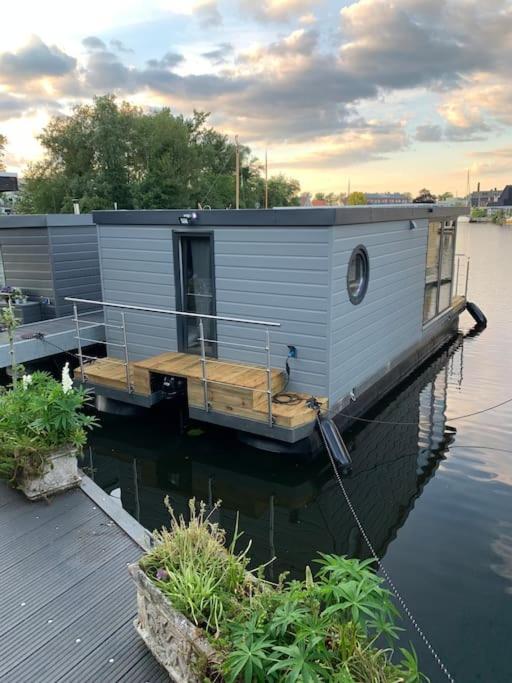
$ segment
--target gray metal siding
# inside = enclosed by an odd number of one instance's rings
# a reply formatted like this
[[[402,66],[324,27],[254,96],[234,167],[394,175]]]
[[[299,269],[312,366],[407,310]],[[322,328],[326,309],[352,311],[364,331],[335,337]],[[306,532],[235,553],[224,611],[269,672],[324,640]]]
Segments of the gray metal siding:
[[[171,228],[164,226],[149,227],[129,226],[104,226],[98,225],[98,236],[103,292],[103,300],[114,303],[121,303],[168,309],[175,309],[175,296],[172,233]],[[177,350],[176,320],[174,316],[127,311],[125,315],[130,360],[142,359],[167,351]],[[122,343],[122,333],[119,329],[106,328],[107,342]],[[112,310],[107,313],[107,323],[120,325],[120,311]],[[110,356],[119,357],[123,354],[121,348],[109,346],[108,351]]]
[[[58,226],[49,227],[50,249],[52,260],[56,311],[58,316],[64,316],[72,313],[72,305],[64,300],[69,296],[86,299],[101,300],[102,297],[96,225],[76,226]]]
[[[297,346],[298,358],[292,364],[292,378],[289,388],[324,395],[327,390],[327,381],[328,257],[327,248],[329,230],[324,228],[248,228],[214,227],[214,238],[217,314],[223,316],[257,319],[281,323],[282,327],[271,331],[272,361],[273,367],[284,368],[289,344]],[[104,301],[174,309],[176,305],[172,235],[171,226],[112,226],[99,225],[98,230]],[[126,315],[128,343],[130,359],[144,358],[177,348],[176,317],[127,311]],[[220,359],[257,363],[265,363],[265,334],[263,328],[238,324],[218,322],[218,341],[260,346],[263,351],[246,350],[220,344],[218,350]],[[119,344],[123,338],[119,330],[107,329],[107,340]],[[108,322],[119,325],[120,313],[112,310],[108,316]],[[109,355],[120,357],[123,352],[119,347],[109,346]]]
[[[282,323],[280,328],[271,329],[272,366],[284,369],[289,344],[297,347],[297,359],[291,362],[292,371],[289,389],[325,395],[328,387],[327,373],[328,275],[329,258],[328,254],[329,228],[230,227],[214,229],[217,315],[230,316]],[[265,329],[247,325],[218,322],[218,338],[220,342],[241,343],[265,347]],[[265,361],[265,352],[240,349],[220,344],[219,358],[261,363]]]
[[[55,309],[53,305],[54,293],[49,251],[49,238],[47,229],[39,227],[7,228],[2,230],[0,225],[0,248],[2,252],[5,280],[6,284],[22,288],[25,293],[32,297],[41,297],[50,299],[52,305],[43,307],[43,315],[47,318],[55,317]]]
[[[330,322],[329,395],[331,406],[354,389],[357,396],[358,388],[374,374],[388,369],[399,354],[421,339],[427,232],[427,219],[416,220],[417,228],[411,231],[408,221],[337,227],[331,232],[331,318]],[[364,300],[358,305],[351,304],[347,291],[347,269],[352,250],[361,243],[368,251],[370,267],[369,286]]]

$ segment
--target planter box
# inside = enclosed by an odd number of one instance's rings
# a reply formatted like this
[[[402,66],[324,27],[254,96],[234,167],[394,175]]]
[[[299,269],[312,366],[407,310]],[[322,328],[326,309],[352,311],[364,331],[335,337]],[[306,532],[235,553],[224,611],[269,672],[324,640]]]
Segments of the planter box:
[[[76,451],[73,447],[65,447],[50,455],[48,464],[44,474],[36,478],[23,478],[20,482],[19,487],[27,497],[32,500],[36,500],[42,498],[70,489],[78,485],[81,480],[78,474]]]
[[[138,616],[134,622],[134,626],[153,655],[168,672],[172,680],[178,683],[202,683],[208,663],[218,662],[218,655],[210,645],[202,630],[198,628],[183,615],[173,608],[163,593],[154,585],[137,564],[130,564],[128,569],[137,587]]]
[[[14,312],[21,325],[28,324],[40,321],[42,317],[41,304],[37,301],[29,301],[27,302],[18,304],[13,302],[13,306]],[[0,306],[7,307],[7,303],[1,302]]]

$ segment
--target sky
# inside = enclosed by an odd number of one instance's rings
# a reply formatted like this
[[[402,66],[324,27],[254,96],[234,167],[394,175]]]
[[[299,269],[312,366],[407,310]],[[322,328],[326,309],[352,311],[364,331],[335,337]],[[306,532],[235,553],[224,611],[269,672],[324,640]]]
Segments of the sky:
[[[94,95],[110,93],[146,108],[169,106],[176,113],[190,114],[195,109],[211,112],[210,123],[230,136],[236,135],[262,159],[267,148],[270,174],[283,173],[298,178],[304,191],[345,192],[350,179],[351,190],[416,192],[424,186],[436,193],[466,194],[468,168],[472,190],[479,180],[483,189],[512,183],[512,0],[172,0],[27,0],[9,4],[8,22],[3,25],[0,46],[0,132],[8,137],[7,169],[22,172],[27,163],[43,155],[36,137],[51,116],[69,114],[73,105],[90,101]]]

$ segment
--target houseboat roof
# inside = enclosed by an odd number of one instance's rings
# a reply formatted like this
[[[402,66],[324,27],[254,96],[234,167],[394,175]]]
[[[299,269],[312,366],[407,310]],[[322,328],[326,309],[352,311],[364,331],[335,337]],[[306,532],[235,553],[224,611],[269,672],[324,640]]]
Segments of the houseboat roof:
[[[325,227],[439,217],[446,218],[455,218],[461,215],[467,215],[469,210],[465,207],[448,207],[429,204],[412,204],[396,206],[363,206],[312,208],[252,209],[231,210],[227,209],[202,210],[184,209],[97,211],[93,213],[94,222],[103,225],[181,225],[180,219],[193,212],[195,217],[190,223],[197,227],[203,226],[234,226],[238,227],[255,226]]]
[[[0,217],[0,230],[7,228],[37,228],[60,227],[65,227],[93,225],[93,218],[92,214],[73,214],[23,214],[3,216]]]

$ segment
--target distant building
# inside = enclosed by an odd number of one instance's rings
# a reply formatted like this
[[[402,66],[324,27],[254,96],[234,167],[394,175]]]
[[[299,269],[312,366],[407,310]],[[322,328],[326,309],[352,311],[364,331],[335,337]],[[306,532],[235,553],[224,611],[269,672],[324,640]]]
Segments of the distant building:
[[[18,183],[17,174],[8,172],[0,171],[0,192],[14,192],[18,190]]]
[[[408,204],[411,200],[409,195],[401,193],[393,193],[388,192],[384,193],[365,193],[366,200],[368,205],[391,205]]]
[[[498,205],[498,201],[502,192],[502,191],[495,188],[487,191],[483,190],[478,190],[470,194],[470,205],[472,208],[481,207],[486,207],[492,205]]]
[[[328,205],[327,201],[324,199],[313,199],[311,202],[311,206],[316,207],[324,207]]]
[[[498,197],[495,202],[489,203],[488,202],[487,206],[496,206],[501,207],[508,206],[512,206],[512,185],[506,185],[505,187]]]

